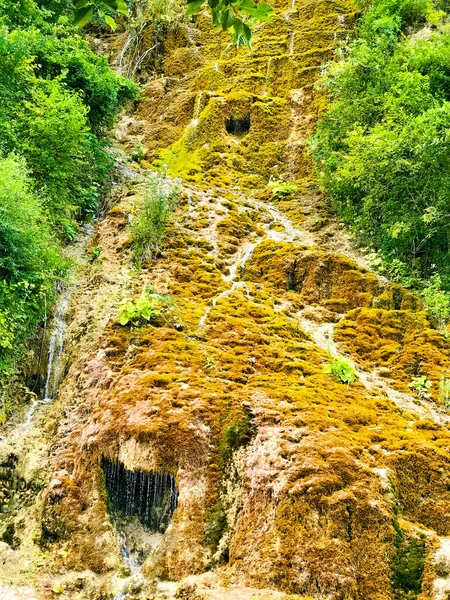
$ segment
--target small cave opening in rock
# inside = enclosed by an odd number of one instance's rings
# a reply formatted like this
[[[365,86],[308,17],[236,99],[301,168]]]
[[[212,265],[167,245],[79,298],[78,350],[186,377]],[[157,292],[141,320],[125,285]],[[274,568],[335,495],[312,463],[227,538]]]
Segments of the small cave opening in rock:
[[[250,128],[250,117],[245,117],[240,119],[232,118],[227,119],[225,124],[227,132],[232,135],[239,136],[244,135],[249,132]]]
[[[103,458],[102,465],[108,497],[108,505],[109,511],[113,518],[137,518],[146,530],[157,533],[164,533],[170,523],[173,514],[178,504],[178,490],[175,484],[174,476],[165,472],[150,472],[126,469],[122,463],[113,461]]]

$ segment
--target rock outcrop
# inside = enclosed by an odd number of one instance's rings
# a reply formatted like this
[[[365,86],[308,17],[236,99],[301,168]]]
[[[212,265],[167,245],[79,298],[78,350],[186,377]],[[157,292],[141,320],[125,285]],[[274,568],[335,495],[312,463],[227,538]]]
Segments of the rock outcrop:
[[[390,600],[408,598],[443,600],[450,591],[450,564],[446,552],[450,530],[450,463],[447,407],[438,389],[450,370],[449,345],[417,298],[374,274],[354,252],[317,191],[305,143],[322,100],[313,86],[338,40],[349,34],[356,9],[351,2],[277,1],[275,23],[258,28],[253,51],[233,49],[227,36],[211,31],[208,16],[168,29],[159,66],[164,75],[148,80],[138,109],[122,121],[118,142],[129,152],[141,144],[143,156],[117,187],[108,212],[97,225],[92,245],[102,250],[98,258],[84,267],[71,306],[66,342],[67,370],[46,434],[51,436],[51,478],[26,517],[35,523],[34,544],[46,553],[35,583],[43,598],[112,598],[126,575],[113,522],[110,518],[102,461],[120,462],[126,470],[172,475],[179,494],[171,523],[150,548],[138,576],[131,577],[124,589],[125,598]],[[155,160],[181,181],[182,193],[159,256],[137,269],[133,261],[130,225],[145,178]],[[119,324],[119,308],[122,300],[138,298],[147,288],[171,300],[166,315],[150,324]],[[348,385],[323,371],[331,355],[354,360],[357,381]],[[287,195],[276,196],[268,181],[297,182]],[[420,374],[433,383],[427,395],[408,386]]]

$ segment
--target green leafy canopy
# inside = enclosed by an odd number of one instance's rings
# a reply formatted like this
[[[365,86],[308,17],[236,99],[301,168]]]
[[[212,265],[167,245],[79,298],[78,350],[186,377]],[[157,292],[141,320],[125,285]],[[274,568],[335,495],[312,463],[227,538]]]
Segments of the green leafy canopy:
[[[114,30],[116,27],[115,18],[119,13],[126,15],[128,12],[128,8],[126,4],[123,0],[74,0],[75,10],[74,20],[76,25],[81,27],[93,20],[97,20],[110,26]]]
[[[210,11],[213,28],[230,32],[236,46],[245,45],[251,48],[252,40],[252,29],[259,21],[272,22],[274,12],[272,7],[264,1],[256,2],[252,0],[186,0],[187,4],[186,16],[193,16],[205,10]],[[81,27],[93,20],[108,24],[111,28],[115,30],[115,17],[128,12],[127,5],[121,0],[74,0],[76,10],[75,15],[75,24]]]

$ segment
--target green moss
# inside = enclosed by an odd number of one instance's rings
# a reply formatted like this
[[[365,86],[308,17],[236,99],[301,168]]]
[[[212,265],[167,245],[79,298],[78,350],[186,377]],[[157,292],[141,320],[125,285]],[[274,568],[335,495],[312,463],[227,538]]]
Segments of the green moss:
[[[250,441],[254,433],[254,426],[249,415],[245,413],[243,413],[234,418],[226,427],[223,433],[223,437],[219,445],[220,451],[223,461],[228,461],[231,457],[232,453],[242,446],[247,445]]]
[[[394,527],[396,530],[396,536],[395,545],[397,550],[392,560],[392,571],[391,580],[394,594],[396,600],[415,600],[421,592],[424,568],[425,556],[425,536],[423,534],[416,538],[407,538],[399,526],[398,521],[394,521]]]
[[[208,545],[213,551],[217,550],[220,541],[227,527],[227,519],[225,511],[220,501],[218,501],[213,506],[206,521],[205,528],[205,540]]]

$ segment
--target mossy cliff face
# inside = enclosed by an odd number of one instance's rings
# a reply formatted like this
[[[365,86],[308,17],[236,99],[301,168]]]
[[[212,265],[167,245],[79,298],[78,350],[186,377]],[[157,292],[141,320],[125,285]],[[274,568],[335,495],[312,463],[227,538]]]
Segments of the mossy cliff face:
[[[110,589],[112,575],[120,566],[120,557],[107,511],[100,461],[103,456],[122,462],[127,468],[174,473],[181,496],[170,527],[143,567],[147,597],[158,597],[157,581],[175,580],[178,598],[269,598],[275,589],[286,597],[390,599],[400,597],[411,581],[424,588],[421,598],[434,598],[435,563],[433,557],[442,536],[450,536],[449,460],[447,418],[436,403],[406,395],[405,376],[417,361],[447,368],[448,348],[423,311],[423,307],[405,291],[380,280],[348,258],[305,245],[311,235],[298,227],[288,231],[277,208],[217,189],[206,192],[185,185],[182,202],[167,233],[163,256],[129,279],[121,289],[110,281],[116,299],[109,306],[111,317],[105,328],[89,339],[74,339],[74,361],[61,390],[62,419],[56,461],[57,483],[49,488],[41,510],[43,536],[54,557],[53,572],[94,571],[103,589]],[[138,296],[148,284],[175,299],[180,320],[147,327],[120,326],[117,321],[117,304],[121,296]],[[118,256],[126,263],[129,235],[126,224],[135,199],[128,195],[103,222],[94,244],[104,247],[103,262],[97,266],[96,282],[117,278]],[[352,354],[360,368],[361,379],[348,387],[322,371],[329,358],[314,333],[334,326],[339,348]],[[76,299],[78,313],[94,323],[104,303],[103,293],[92,289],[92,280]],[[382,339],[389,346],[395,338],[402,358],[390,369],[390,355],[377,351]],[[359,326],[363,314],[373,330],[369,346]],[[404,343],[409,338],[426,340],[409,355]],[[384,386],[369,377],[375,368],[385,368]],[[239,257],[251,247],[254,252],[244,265]],[[429,376],[438,387],[438,372],[430,370]],[[227,278],[236,265],[234,286]],[[417,564],[411,568],[410,552],[414,553]]]
[[[322,63],[331,57],[334,38],[344,34],[355,10],[351,4],[296,1],[277,5],[276,24],[258,29],[253,51],[232,49],[228,38],[210,31],[208,18],[172,29],[165,43],[164,76],[148,82],[136,115],[123,121],[119,136],[127,150],[140,142],[146,147],[146,157],[117,193],[113,207],[97,227],[93,245],[101,248],[101,256],[86,267],[74,296],[67,340],[70,368],[61,387],[59,405],[53,409],[53,477],[36,504],[35,544],[49,554],[35,582],[46,598],[112,598],[124,569],[114,527],[108,513],[101,458],[119,461],[128,469],[172,473],[180,494],[171,524],[143,564],[140,581],[131,581],[125,598],[250,599],[382,600],[446,598],[449,586],[450,488],[449,418],[438,391],[441,377],[450,370],[449,347],[418,300],[401,288],[379,278],[353,257],[346,242],[306,183],[312,176],[303,145],[321,101],[312,89]],[[152,160],[166,161],[170,172],[183,177],[181,202],[168,228],[161,255],[137,271],[132,263],[130,227],[146,168]],[[138,297],[149,287],[175,300],[172,316],[143,327],[118,324],[119,302]],[[323,372],[330,353],[353,358],[358,374],[350,386]],[[300,192],[277,203],[265,186],[270,177],[297,179]],[[408,386],[413,377],[424,375],[433,382],[429,398]]]
[[[238,184],[249,188],[259,187],[269,179],[283,177],[309,179],[311,168],[305,149],[305,140],[311,133],[320,101],[313,88],[322,64],[331,59],[336,40],[347,35],[354,19],[355,6],[351,0],[315,2],[302,0],[278,0],[274,5],[276,16],[273,24],[262,24],[255,32],[253,49],[241,48],[236,50],[231,43],[229,35],[211,30],[210,16],[203,14],[198,16],[195,23],[179,25],[170,29],[165,43],[164,76],[145,85],[142,101],[129,131],[145,149],[145,158],[150,162],[159,157],[168,165],[171,172],[193,182],[220,185]],[[227,125],[237,120],[241,121],[240,132],[227,131]],[[126,137],[125,145],[134,144]]]

